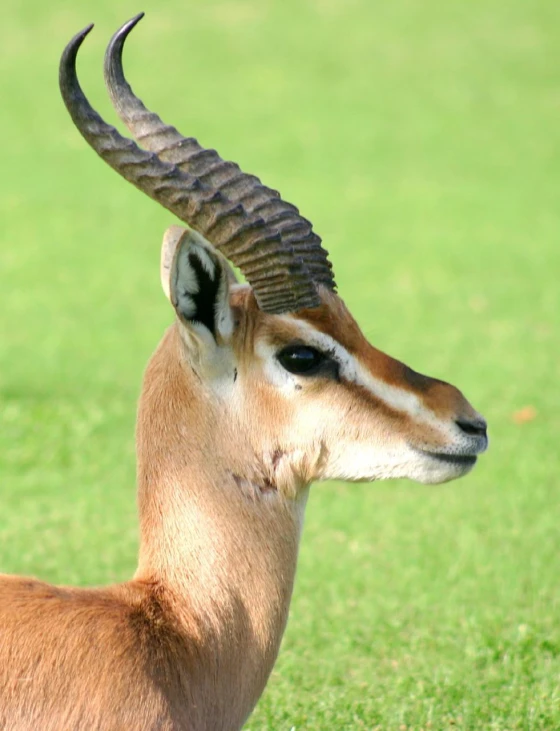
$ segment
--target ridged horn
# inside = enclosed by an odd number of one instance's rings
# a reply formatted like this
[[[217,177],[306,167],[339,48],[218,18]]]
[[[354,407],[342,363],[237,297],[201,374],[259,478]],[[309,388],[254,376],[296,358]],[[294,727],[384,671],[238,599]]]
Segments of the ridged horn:
[[[214,149],[204,149],[196,139],[183,137],[175,128],[164,123],[159,116],[147,109],[141,100],[133,92],[124,75],[122,61],[124,43],[129,33],[143,17],[143,12],[122,26],[112,37],[105,54],[105,82],[116,112],[142,147],[156,153],[160,159],[175,164],[180,170],[196,176],[204,183],[223,192],[231,202],[241,203],[248,214],[256,214],[263,219],[268,229],[279,232],[282,242],[291,246],[298,257],[302,258],[314,281],[334,291],[335,283],[327,252],[321,245],[321,239],[312,229],[311,223],[301,215],[295,206],[283,200],[278,192],[262,184],[256,176],[243,173],[237,164],[223,160]]]
[[[140,149],[133,141],[121,136],[115,128],[107,124],[90,105],[79,84],[76,71],[76,57],[81,44],[94,25],[90,25],[74,36],[65,49],[60,61],[59,82],[63,99],[75,125],[89,144],[114,170],[199,232],[237,266],[241,269],[252,287],[260,307],[265,312],[280,313],[318,306],[320,301],[314,281],[304,262],[282,238],[280,232],[269,227],[260,215],[247,211],[240,202],[232,201],[220,190],[203,182],[198,176],[160,158],[156,154]]]

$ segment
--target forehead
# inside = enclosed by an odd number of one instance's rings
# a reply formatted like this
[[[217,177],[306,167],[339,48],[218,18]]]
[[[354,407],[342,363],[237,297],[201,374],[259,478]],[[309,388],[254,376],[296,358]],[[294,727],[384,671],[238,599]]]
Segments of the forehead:
[[[376,352],[366,339],[357,323],[342,300],[334,293],[326,291],[322,293],[322,304],[318,307],[299,311],[285,318],[286,328],[302,333],[303,337],[315,331],[321,342],[327,343],[331,341],[343,347],[346,352],[359,359],[372,356],[372,351]]]
[[[236,324],[240,330],[239,334],[247,344],[257,338],[265,338],[273,342],[283,343],[302,336],[310,327],[318,332],[328,336],[342,345],[351,353],[356,354],[368,344],[355,320],[349,312],[344,303],[337,295],[325,290],[321,292],[322,304],[318,307],[284,315],[268,315],[259,309],[251,289],[246,286],[232,288],[230,301],[234,312]]]
[[[320,307],[304,310],[297,313],[296,318],[343,345],[351,353],[357,355],[364,347],[369,345],[355,320],[350,313],[342,300],[336,295],[325,290],[322,294],[322,303]]]
[[[281,315],[268,315],[259,309],[250,289],[237,292],[232,304],[237,303],[239,310],[239,316],[235,318],[239,324],[238,335],[238,344],[244,352],[252,351],[258,342],[267,342],[273,346],[281,347],[291,342],[302,342],[329,349],[339,344],[351,356],[370,361],[377,356],[384,357],[382,353],[370,345],[344,303],[336,294],[325,290],[321,291],[321,306]]]

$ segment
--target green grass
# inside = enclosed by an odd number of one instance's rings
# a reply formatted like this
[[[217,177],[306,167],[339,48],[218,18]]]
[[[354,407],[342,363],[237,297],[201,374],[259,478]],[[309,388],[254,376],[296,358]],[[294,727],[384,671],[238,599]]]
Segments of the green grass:
[[[100,162],[72,128],[57,91],[57,59],[69,36],[93,19],[98,26],[83,48],[79,71],[92,101],[112,120],[102,85],[102,50],[114,28],[141,8],[148,14],[127,47],[126,69],[140,95],[166,118],[279,189],[312,219],[332,254],[341,293],[374,344],[416,368],[459,385],[490,422],[491,448],[469,478],[437,488],[402,482],[373,485],[320,485],[312,490],[289,628],[271,682],[247,727],[250,731],[304,729],[560,729],[560,211],[560,4],[555,0],[434,0],[375,3],[364,0],[159,1],[136,7],[121,1],[84,4],[25,0],[4,7],[0,27],[0,73],[2,172],[0,184],[0,569],[34,575],[56,582],[87,585],[127,578],[135,566],[134,413],[142,370],[171,315],[158,283],[159,242],[170,218]],[[527,405],[536,409],[535,419],[518,424],[512,416]]]

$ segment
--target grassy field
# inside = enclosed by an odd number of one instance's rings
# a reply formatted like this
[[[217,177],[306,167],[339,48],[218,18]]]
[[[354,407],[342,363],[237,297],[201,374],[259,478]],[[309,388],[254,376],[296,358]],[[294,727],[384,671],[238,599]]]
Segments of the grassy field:
[[[25,0],[6,4],[0,22],[1,175],[0,195],[0,569],[84,586],[128,578],[135,567],[136,531],[133,429],[142,368],[172,315],[158,284],[159,244],[170,217],[110,171],[75,132],[58,96],[57,59],[68,38],[92,19],[98,25],[80,55],[80,76],[95,106],[113,120],[102,84],[102,53],[111,33],[134,12],[148,11],[127,49],[126,70],[140,96],[167,119],[276,187],[314,221],[333,257],[340,291],[373,343],[419,370],[458,384],[490,422],[491,449],[467,479],[436,488],[401,482],[366,485],[323,484],[312,489],[290,622],[277,667],[247,730],[431,729],[560,730],[560,5],[557,0],[373,1],[362,0],[211,0],[204,3],[147,0],[141,8],[119,0],[78,3]]]

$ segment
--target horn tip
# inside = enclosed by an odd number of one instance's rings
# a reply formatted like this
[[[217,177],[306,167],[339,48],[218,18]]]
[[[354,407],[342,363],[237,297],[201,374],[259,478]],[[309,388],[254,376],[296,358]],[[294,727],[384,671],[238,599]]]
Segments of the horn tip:
[[[120,32],[124,32],[126,34],[131,31],[133,27],[139,23],[141,19],[145,16],[145,12],[143,11],[132,18],[122,27]]]
[[[132,30],[146,14],[141,12],[122,25],[112,37],[106,52],[106,61],[116,53],[119,58],[122,53],[124,43],[127,37]]]
[[[61,89],[67,85],[69,76],[72,76],[72,70],[75,66],[76,58],[78,50],[86,37],[94,27],[94,23],[90,23],[72,38],[65,48],[61,57],[59,69],[59,76]]]
[[[90,33],[94,26],[94,23],[92,22],[76,34],[73,40],[76,42],[80,42],[84,40],[86,36]]]

